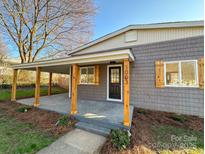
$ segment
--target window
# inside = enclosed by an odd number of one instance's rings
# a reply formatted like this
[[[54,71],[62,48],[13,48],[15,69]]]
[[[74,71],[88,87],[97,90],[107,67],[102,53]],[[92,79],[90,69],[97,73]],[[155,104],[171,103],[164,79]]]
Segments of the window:
[[[94,80],[95,76],[94,78],[94,73],[95,71],[94,66],[90,66],[88,67],[81,67],[80,70],[80,83],[83,84],[94,84],[95,81]]]
[[[171,86],[188,87],[197,87],[198,85],[198,78],[197,74],[198,74],[197,64],[197,60],[192,60],[188,61],[184,61],[170,62],[165,62],[165,81],[165,85],[167,86]]]

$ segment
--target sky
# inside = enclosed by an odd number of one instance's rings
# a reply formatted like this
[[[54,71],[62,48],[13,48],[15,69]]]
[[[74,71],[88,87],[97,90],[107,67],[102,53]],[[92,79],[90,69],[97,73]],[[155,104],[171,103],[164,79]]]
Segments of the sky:
[[[96,14],[94,18],[93,25],[94,23],[92,41],[107,34],[124,27],[131,24],[137,24],[156,23],[163,22],[180,21],[199,20],[203,20],[204,11],[204,7],[203,0],[94,0],[97,9]],[[11,55],[13,58],[19,56],[17,51],[16,46],[12,45],[13,42],[9,42],[8,44],[10,51],[13,51]]]
[[[139,24],[154,23],[165,22],[180,21],[199,20],[203,20],[204,11],[203,13],[204,5],[203,0],[94,0],[97,7],[97,11],[96,15],[94,19],[94,23],[93,40],[107,34],[124,27],[131,24]]]

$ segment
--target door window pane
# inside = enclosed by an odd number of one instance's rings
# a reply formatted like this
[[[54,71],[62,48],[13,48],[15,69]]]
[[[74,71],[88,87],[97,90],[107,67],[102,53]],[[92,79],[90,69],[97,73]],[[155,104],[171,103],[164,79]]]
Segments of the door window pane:
[[[182,81],[182,85],[189,86],[195,86],[197,82],[196,80],[196,76],[195,71],[196,73],[195,68],[195,62],[182,62],[181,65]]]
[[[119,73],[119,69],[112,68],[111,71],[111,83],[119,83],[119,75],[120,77]]]
[[[175,85],[179,84],[179,68],[178,63],[171,63],[169,64],[170,63],[166,64],[166,84],[169,85]]]

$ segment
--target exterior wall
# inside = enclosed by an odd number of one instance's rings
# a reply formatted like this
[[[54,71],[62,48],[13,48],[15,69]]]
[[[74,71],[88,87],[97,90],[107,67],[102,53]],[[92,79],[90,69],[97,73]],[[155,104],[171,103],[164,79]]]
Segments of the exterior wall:
[[[107,99],[107,66],[110,64],[101,64],[100,67],[100,85],[78,85],[78,98],[80,99],[97,100],[102,101],[106,101]],[[123,90],[123,65],[122,67],[122,92]],[[112,63],[111,65],[113,65]],[[123,97],[122,95],[121,97]]]
[[[97,100],[101,100],[102,101],[106,100],[107,96],[107,65],[100,65],[100,85],[78,85],[78,98],[81,99]]]
[[[174,112],[182,114],[195,115],[203,117],[204,111],[203,112],[204,106],[204,91],[198,88],[194,88],[166,87],[161,89],[155,88],[155,61],[158,60],[169,61],[186,60],[190,60],[197,59],[204,56],[204,44],[203,35],[198,37],[193,37],[184,39],[168,41],[137,46],[132,48],[133,55],[135,56],[135,62],[131,63],[131,100],[131,104],[133,104],[137,107],[141,108],[171,112]],[[107,97],[107,65],[105,64],[100,65],[100,86],[90,85],[78,85],[78,98],[83,99],[94,100],[98,100],[105,101]]]
[[[134,47],[132,51],[135,57],[135,61],[132,65],[131,74],[131,102],[137,107],[149,109],[180,113],[185,114],[195,115],[203,117],[204,113],[204,91],[197,88],[182,88],[166,87],[161,89],[155,88],[155,61],[158,60],[168,61],[183,60],[190,60],[197,59],[204,56],[204,43],[203,36],[199,37],[196,37],[178,40],[172,41],[168,41],[164,42],[138,46]]]
[[[137,40],[136,41],[128,42],[125,41],[125,34],[127,33],[123,33],[114,37],[97,44],[94,45],[88,48],[82,50],[76,53],[76,55],[84,53],[89,53],[93,52],[106,50],[124,47],[146,44],[155,42],[159,42],[168,40],[172,40],[177,39],[190,37],[203,35],[204,29],[203,27],[188,27],[186,28],[168,28],[148,29],[143,29],[133,30],[131,31],[136,31],[137,36]]]

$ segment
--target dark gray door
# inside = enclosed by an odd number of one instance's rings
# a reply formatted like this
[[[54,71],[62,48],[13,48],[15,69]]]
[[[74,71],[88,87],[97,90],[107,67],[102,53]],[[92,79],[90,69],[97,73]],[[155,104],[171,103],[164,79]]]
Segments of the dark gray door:
[[[121,99],[121,67],[109,67],[109,98],[112,99]]]

